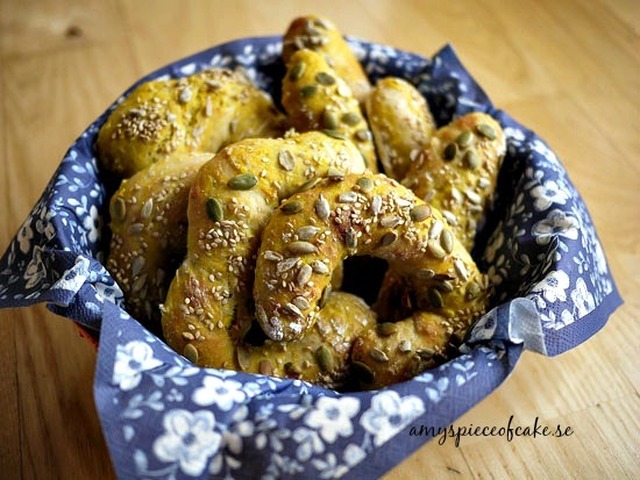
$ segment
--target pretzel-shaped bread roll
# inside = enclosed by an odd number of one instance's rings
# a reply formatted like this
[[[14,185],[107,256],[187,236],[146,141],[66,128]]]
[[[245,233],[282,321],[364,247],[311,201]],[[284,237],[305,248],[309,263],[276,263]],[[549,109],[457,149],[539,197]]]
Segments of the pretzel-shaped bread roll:
[[[296,18],[292,21],[283,39],[283,59],[286,65],[297,50],[308,49],[313,50],[321,54],[325,60],[349,86],[356,99],[362,104],[369,93],[371,86],[362,66],[336,26],[326,18],[311,15]]]
[[[403,179],[413,162],[429,143],[429,141],[435,130],[435,123],[428,108],[426,101],[415,87],[405,80],[394,77],[386,77],[376,83],[366,101],[366,109],[368,121],[374,138],[378,154],[386,175],[397,180]]]
[[[163,307],[162,325],[165,338],[171,347],[193,359],[201,366],[239,369],[248,362],[239,362],[239,349],[254,317],[250,304],[255,257],[262,229],[280,202],[301,188],[307,188],[323,177],[342,178],[343,172],[363,172],[365,168],[361,155],[351,142],[335,139],[319,132],[311,132],[278,139],[247,139],[225,147],[199,170],[190,193],[188,212],[188,253],[172,282]],[[281,211],[293,213],[296,206],[287,202],[280,207]],[[297,270],[297,266],[292,262],[286,269]]]
[[[358,102],[346,84],[327,63],[321,54],[305,49],[294,53],[289,60],[287,72],[283,80],[282,91],[282,103],[292,125],[297,130],[303,132],[314,130],[322,130],[333,137],[349,139],[355,143],[362,154],[369,169],[377,173],[377,160],[371,134]]]
[[[458,242],[439,211],[420,200],[412,192],[386,176],[367,173],[346,175],[341,182],[324,181],[315,188],[292,196],[271,218],[263,233],[256,265],[254,292],[256,316],[267,336],[275,340],[290,341],[300,337],[313,323],[318,311],[322,308],[329,289],[330,272],[346,257],[354,255],[370,255],[385,259],[389,264],[389,269],[407,280],[417,299],[417,309],[442,315],[453,322],[476,317],[486,311],[487,283],[464,247]],[[299,266],[293,271],[283,267],[292,263]],[[294,213],[288,212],[287,205],[295,205]]]
[[[110,115],[98,134],[97,147],[101,164],[108,170],[126,178],[167,156],[191,152],[215,152],[225,145],[249,137],[277,137],[285,131],[285,118],[278,112],[269,96],[255,86],[240,72],[217,68],[212,68],[178,79],[148,81],[140,85],[120,103]]]

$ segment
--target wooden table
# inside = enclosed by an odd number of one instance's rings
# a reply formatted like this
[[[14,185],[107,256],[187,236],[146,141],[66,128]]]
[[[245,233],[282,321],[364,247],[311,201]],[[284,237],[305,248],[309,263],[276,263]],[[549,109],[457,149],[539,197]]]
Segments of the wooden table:
[[[458,425],[503,425],[511,414],[520,423],[532,423],[538,416],[545,424],[571,426],[575,433],[568,438],[492,438],[465,438],[460,446],[430,442],[389,473],[387,478],[443,477],[462,478],[619,478],[640,476],[640,416],[638,354],[640,270],[640,94],[640,3],[630,0],[429,1],[234,1],[182,2],[162,1],[0,0],[0,168],[0,250],[4,250],[43,189],[71,141],[127,87],[145,73],[188,54],[237,37],[281,33],[295,16],[311,12],[329,16],[348,34],[430,56],[446,42],[453,43],[461,59],[497,105],[545,138],[559,155],[589,207],[625,303],[597,336],[573,351],[553,359],[526,352],[513,374],[499,389],[460,419]],[[4,478],[111,478],[113,474],[93,402],[92,385],[96,351],[79,337],[72,324],[41,307],[0,311],[0,362],[0,471]]]

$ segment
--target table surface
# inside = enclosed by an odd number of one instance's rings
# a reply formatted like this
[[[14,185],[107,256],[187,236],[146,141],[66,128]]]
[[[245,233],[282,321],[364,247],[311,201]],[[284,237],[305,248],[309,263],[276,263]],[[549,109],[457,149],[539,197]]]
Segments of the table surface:
[[[142,75],[176,59],[237,37],[283,33],[292,18],[309,12],[328,16],[348,34],[431,57],[443,44],[452,42],[463,62],[498,106],[538,133],[554,148],[586,201],[606,251],[614,276],[625,302],[595,338],[556,359],[525,352],[511,377],[496,391],[457,421],[458,425],[504,425],[512,414],[518,423],[531,424],[537,418],[549,425],[571,426],[575,433],[566,438],[464,438],[461,445],[428,443],[388,473],[386,478],[415,478],[417,472],[437,478],[559,478],[640,477],[640,416],[638,354],[640,270],[640,121],[640,2],[629,0],[422,1],[234,1],[182,2],[162,1],[0,0],[0,206],[0,251],[4,250],[46,185],[68,146],[120,93]],[[0,393],[0,472],[19,478],[110,478],[114,476],[93,401],[92,388],[96,351],[79,336],[71,323],[39,307],[0,311]]]

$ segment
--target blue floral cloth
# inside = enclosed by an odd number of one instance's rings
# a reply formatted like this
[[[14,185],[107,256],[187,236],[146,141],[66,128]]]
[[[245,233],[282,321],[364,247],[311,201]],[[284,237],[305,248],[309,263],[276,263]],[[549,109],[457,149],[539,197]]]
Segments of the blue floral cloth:
[[[470,111],[488,112],[502,124],[508,140],[508,152],[500,175],[496,205],[476,242],[475,257],[496,286],[499,304],[474,326],[459,357],[410,381],[377,391],[342,394],[294,380],[195,367],[123,311],[123,294],[103,266],[106,247],[103,219],[107,213],[109,181],[98,168],[93,147],[97,131],[115,104],[97,120],[72,145],[44,193],[0,260],[0,307],[26,306],[45,301],[55,313],[71,318],[100,339],[94,397],[117,475],[122,478],[374,478],[393,467],[432,437],[409,435],[410,427],[444,428],[500,385],[515,366],[523,348],[554,356],[580,344],[600,329],[621,302],[593,224],[583,202],[554,152],[541,138],[495,107],[461,64],[451,47],[445,47],[430,60],[382,45],[348,39],[373,80],[392,74],[412,81],[426,97],[439,125]],[[191,56],[141,79],[184,76],[211,66],[242,67],[257,85],[279,99],[281,37],[238,40]]]

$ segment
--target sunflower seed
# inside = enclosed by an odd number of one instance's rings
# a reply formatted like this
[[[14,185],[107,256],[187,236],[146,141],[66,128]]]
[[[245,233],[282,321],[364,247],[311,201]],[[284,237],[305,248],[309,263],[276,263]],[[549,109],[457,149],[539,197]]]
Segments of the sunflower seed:
[[[134,261],[131,268],[131,272],[134,277],[140,274],[145,264],[145,258],[141,256],[138,256]]]
[[[300,257],[292,257],[288,258],[278,262],[276,266],[276,272],[279,274],[289,271],[292,268],[300,261]]]
[[[318,307],[323,308],[325,307],[328,301],[331,294],[332,290],[331,284],[328,284],[323,291],[321,296],[318,302]]]
[[[315,210],[317,215],[321,220],[325,220],[329,218],[330,212],[330,207],[329,203],[322,194],[318,199],[315,204]]]
[[[251,357],[249,349],[240,346],[236,350],[236,359],[241,370],[246,371],[250,368],[251,362]]]
[[[296,232],[298,239],[304,241],[308,241],[312,239],[320,230],[320,228],[313,226],[310,225],[298,228]]]
[[[371,141],[371,133],[369,130],[365,129],[360,129],[355,133],[356,139],[363,142],[370,141]]]
[[[207,214],[212,221],[216,222],[220,222],[224,220],[224,215],[222,207],[220,203],[217,199],[213,198],[209,198],[205,205]]]
[[[435,274],[434,270],[425,268],[422,268],[416,272],[417,277],[421,279],[428,280],[434,278]]]
[[[297,365],[292,362],[288,362],[284,364],[284,369],[287,374],[291,376],[299,376],[302,372],[301,368]]]
[[[482,197],[472,190],[468,188],[465,192],[466,197],[474,204],[478,205],[482,203]]]
[[[258,180],[256,176],[252,174],[241,174],[236,176],[229,180],[227,184],[230,189],[235,190],[248,190],[252,188],[257,184]]]
[[[356,248],[357,244],[357,236],[354,230],[353,229],[349,229],[349,230],[345,232],[344,241],[347,248],[352,249]]]
[[[180,103],[188,103],[192,97],[192,92],[190,88],[189,87],[185,87],[180,91],[179,95],[179,99]]]
[[[328,274],[331,272],[330,271],[327,265],[323,262],[319,260],[314,260],[311,265],[312,269],[315,273],[322,274]]]
[[[327,135],[333,138],[341,140],[345,140],[347,136],[343,133],[335,129],[324,129],[321,131]]]
[[[429,238],[432,239],[438,239],[444,227],[444,223],[439,220],[435,220],[432,224],[429,229]]]
[[[145,203],[141,211],[141,214],[142,218],[147,219],[152,215],[154,203],[152,198],[149,198]]]
[[[384,228],[393,228],[397,226],[402,222],[402,218],[400,216],[394,215],[390,215],[383,217],[380,221],[380,225]]]
[[[389,359],[386,353],[379,349],[375,347],[373,347],[369,352],[369,354],[373,360],[380,362],[387,362],[390,360]]]
[[[302,296],[296,296],[291,302],[295,305],[302,311],[310,309],[310,305],[306,298]]]
[[[141,233],[144,229],[144,225],[141,223],[135,223],[130,225],[128,229],[128,233],[131,235],[137,235]]]
[[[358,197],[356,193],[352,191],[348,191],[350,192],[345,192],[341,193],[338,197],[338,203],[354,203],[357,201]]]
[[[477,298],[480,294],[481,292],[481,288],[477,283],[473,282],[474,283],[471,283],[467,286],[465,298],[468,300],[473,300]]]
[[[312,267],[307,264],[303,264],[298,273],[296,278],[296,282],[299,287],[303,287],[308,283],[312,276],[313,272]]]
[[[371,201],[371,211],[373,215],[377,215],[380,213],[382,205],[382,198],[378,195],[374,195]]]
[[[255,309],[256,319],[262,324],[267,324],[268,322],[268,318],[264,309],[261,305],[257,305]]]
[[[317,247],[313,244],[309,242],[305,241],[293,241],[287,244],[287,249],[290,253],[297,254],[308,254],[317,252]]]
[[[467,281],[469,277],[469,274],[467,269],[463,261],[459,259],[455,259],[453,263],[454,263],[454,267],[457,274],[463,281]]]
[[[278,262],[282,260],[283,258],[281,254],[277,252],[269,250],[266,250],[263,255],[263,257],[265,260]]]
[[[300,318],[304,318],[303,314],[298,307],[291,303],[286,303],[284,307],[284,309],[295,316]]]
[[[298,192],[304,192],[309,190],[313,188],[318,185],[321,181],[321,178],[314,178],[305,183],[299,188]]]
[[[278,153],[278,162],[281,167],[286,171],[293,171],[295,164],[293,156],[288,150],[283,150]]]
[[[330,167],[327,171],[326,175],[328,179],[332,181],[339,182],[343,181],[345,175],[343,171],[339,170],[334,167]]]
[[[400,352],[405,353],[410,352],[412,349],[412,345],[410,341],[406,340],[402,340],[398,345],[398,350],[399,348]]]

